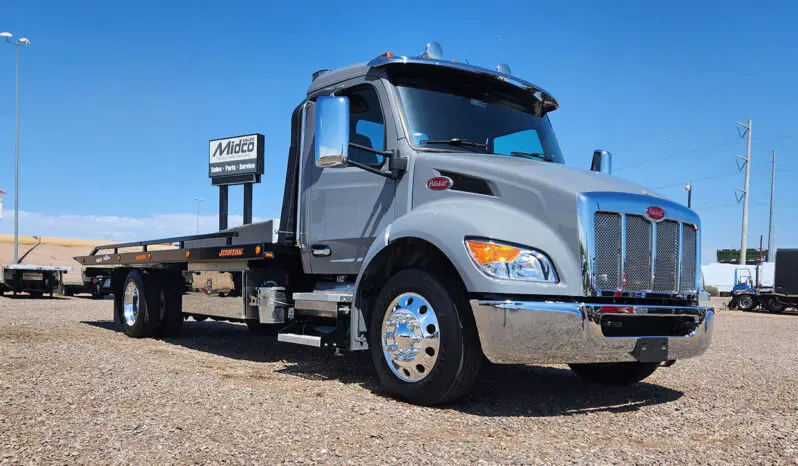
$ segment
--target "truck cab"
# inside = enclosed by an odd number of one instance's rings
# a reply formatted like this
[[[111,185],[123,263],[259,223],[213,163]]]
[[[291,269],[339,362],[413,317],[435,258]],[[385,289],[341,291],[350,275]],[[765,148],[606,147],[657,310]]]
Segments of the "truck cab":
[[[634,383],[676,360],[700,355],[708,348],[713,326],[713,308],[699,305],[701,224],[696,213],[639,185],[611,176],[611,154],[596,150],[590,170],[567,166],[548,116],[560,106],[549,92],[512,74],[505,64],[492,70],[443,58],[439,45],[431,43],[420,57],[404,57],[386,53],[367,62],[315,74],[306,96],[294,111],[283,207],[276,243],[235,250],[260,254],[257,260],[239,260],[232,269],[242,271],[244,319],[253,329],[266,322],[280,325],[278,341],[354,351],[369,350],[383,386],[397,396],[418,404],[444,403],[465,395],[485,359],[495,363],[563,363],[588,380],[613,384]],[[192,264],[194,258],[216,255],[186,250],[187,271],[226,269],[208,261]],[[120,297],[117,314],[133,305]],[[148,280],[132,281],[134,289]],[[176,262],[182,253],[169,252]]]

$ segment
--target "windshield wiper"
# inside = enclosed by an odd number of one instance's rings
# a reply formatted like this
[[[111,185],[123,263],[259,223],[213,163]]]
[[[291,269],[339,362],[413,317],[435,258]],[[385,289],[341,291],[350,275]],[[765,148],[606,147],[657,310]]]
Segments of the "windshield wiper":
[[[479,149],[487,150],[487,144],[477,142],[465,139],[457,138],[453,138],[446,140],[424,140],[420,142],[427,144],[447,144],[457,146],[463,146],[481,148]]]
[[[515,156],[527,157],[531,157],[541,159],[548,162],[553,162],[554,158],[548,154],[531,152],[522,152],[514,151],[509,154]]]

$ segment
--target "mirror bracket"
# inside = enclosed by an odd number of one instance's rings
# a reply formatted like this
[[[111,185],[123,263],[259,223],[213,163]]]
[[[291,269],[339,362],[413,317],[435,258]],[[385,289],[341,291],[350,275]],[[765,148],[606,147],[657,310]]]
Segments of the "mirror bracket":
[[[389,150],[383,151],[350,142],[348,147],[350,147],[380,155],[384,157],[388,158],[388,163],[389,173],[384,172],[373,167],[349,160],[346,163],[350,165],[378,175],[393,179],[398,179],[407,168],[407,158],[400,156],[398,151]]]

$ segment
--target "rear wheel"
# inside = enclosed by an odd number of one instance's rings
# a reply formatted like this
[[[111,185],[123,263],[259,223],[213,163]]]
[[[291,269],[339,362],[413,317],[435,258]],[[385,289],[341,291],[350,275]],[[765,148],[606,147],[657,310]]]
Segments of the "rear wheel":
[[[475,326],[463,292],[456,285],[446,283],[425,271],[417,269],[407,269],[399,272],[388,280],[375,301],[371,314],[369,330],[369,345],[375,367],[383,387],[392,394],[415,404],[431,405],[449,402],[463,396],[472,385],[480,369],[483,358]]]
[[[754,306],[755,306],[753,298],[749,295],[743,295],[738,298],[738,302],[737,304],[738,308],[744,311],[749,311],[753,310]]]
[[[159,282],[159,289],[160,321],[157,332],[159,336],[168,337],[175,337],[180,334],[184,321],[182,313],[183,282],[182,273],[175,271],[168,271],[163,273],[157,278]]]
[[[770,297],[767,301],[766,306],[768,311],[772,313],[781,313],[786,307],[784,303],[780,302],[777,297]]]
[[[576,364],[570,364],[571,370],[582,378],[591,382],[612,385],[627,385],[639,382],[651,375],[658,367],[660,363],[624,362],[618,363]]]
[[[152,278],[147,274],[143,274],[137,270],[131,270],[127,276],[118,297],[115,300],[116,313],[123,331],[126,335],[137,338],[153,336],[158,326],[160,315],[160,294],[154,285]]]

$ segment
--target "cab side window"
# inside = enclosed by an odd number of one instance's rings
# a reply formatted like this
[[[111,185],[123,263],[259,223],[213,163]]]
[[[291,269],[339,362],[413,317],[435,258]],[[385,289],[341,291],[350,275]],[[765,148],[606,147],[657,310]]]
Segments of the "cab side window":
[[[350,99],[350,142],[356,144],[382,151],[385,147],[385,123],[376,90],[372,86],[362,85],[340,93]],[[381,166],[384,160],[384,156],[356,148],[349,147],[349,159],[370,166]]]

